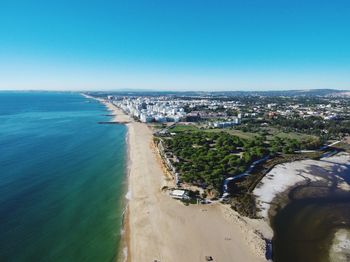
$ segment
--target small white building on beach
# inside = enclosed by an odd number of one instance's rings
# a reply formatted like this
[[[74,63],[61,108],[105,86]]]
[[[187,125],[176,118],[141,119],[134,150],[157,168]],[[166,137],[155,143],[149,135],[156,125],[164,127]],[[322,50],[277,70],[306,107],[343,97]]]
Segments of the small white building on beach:
[[[176,189],[174,190],[170,193],[170,195],[171,197],[177,199],[184,200],[188,200],[191,198],[188,196],[188,192],[185,190]]]

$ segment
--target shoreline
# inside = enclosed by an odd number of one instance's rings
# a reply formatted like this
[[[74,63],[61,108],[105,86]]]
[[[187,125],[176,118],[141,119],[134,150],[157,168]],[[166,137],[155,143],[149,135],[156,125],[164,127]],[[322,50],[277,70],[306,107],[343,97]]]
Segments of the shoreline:
[[[125,170],[126,176],[126,180],[124,194],[124,200],[125,204],[124,208],[122,226],[122,231],[120,243],[121,243],[119,247],[118,246],[117,256],[117,260],[115,261],[120,261],[127,262],[131,261],[131,256],[129,252],[130,249],[129,246],[130,239],[129,238],[130,231],[129,224],[129,201],[130,197],[129,196],[131,193],[129,187],[129,183],[128,183],[130,172],[130,164],[131,162],[129,150],[129,137],[128,133],[129,131],[126,123],[126,126],[127,130],[125,140],[127,157],[125,162],[126,162]],[[114,119],[116,119],[116,116],[114,116]]]
[[[123,223],[123,229],[124,235],[123,233],[121,241],[121,245],[119,248],[118,260],[117,261],[121,260],[124,262],[130,262],[131,260],[130,243],[130,239],[129,208],[129,203],[131,196],[131,191],[130,187],[129,182],[131,163],[130,151],[129,130],[128,124],[126,124],[127,131],[126,134],[126,154],[127,152],[126,171],[127,176],[126,183],[126,193],[124,197],[125,197],[125,215]],[[117,116],[115,116],[115,119],[117,119]]]
[[[212,256],[215,261],[265,261],[265,240],[259,232],[268,231],[263,221],[253,221],[239,215],[228,206],[223,204],[186,206],[162,192],[161,188],[168,183],[166,176],[158,159],[156,149],[153,145],[153,133],[147,125],[136,122],[115,106],[101,99],[97,99],[116,115],[113,120],[117,122],[126,124],[128,130],[127,134],[128,144],[128,189],[127,193],[130,198],[127,203],[124,220],[122,240],[118,258],[124,261],[204,261],[206,256]],[[123,253],[127,249],[127,258]]]
[[[116,261],[131,262],[130,241],[130,236],[129,213],[129,196],[131,193],[130,191],[129,180],[131,164],[130,152],[129,137],[129,129],[128,125],[132,120],[119,109],[110,103],[101,98],[97,98],[83,93],[79,93],[85,98],[95,100],[102,104],[106,107],[107,111],[111,112],[112,121],[125,125],[127,129],[125,138],[126,150],[127,155],[125,169],[126,177],[126,181],[124,191],[125,192],[124,196],[125,206],[124,206],[121,230],[120,235],[121,234],[120,245],[117,249],[116,256]]]

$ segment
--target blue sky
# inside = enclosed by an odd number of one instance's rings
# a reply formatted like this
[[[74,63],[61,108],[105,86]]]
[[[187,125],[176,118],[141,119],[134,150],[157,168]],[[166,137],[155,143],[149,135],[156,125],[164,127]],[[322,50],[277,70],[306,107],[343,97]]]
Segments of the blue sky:
[[[0,89],[76,89],[106,90],[131,88],[161,90],[247,90],[329,88],[350,89],[350,1],[346,0],[302,0],[254,0],[240,1],[186,0],[92,1],[86,0],[36,1],[0,0]]]

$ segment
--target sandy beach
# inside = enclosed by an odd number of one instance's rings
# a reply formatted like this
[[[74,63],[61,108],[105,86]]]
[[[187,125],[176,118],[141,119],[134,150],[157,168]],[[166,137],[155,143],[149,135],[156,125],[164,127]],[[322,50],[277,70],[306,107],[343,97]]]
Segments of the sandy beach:
[[[127,217],[125,221],[125,232],[124,237],[127,243],[127,261],[168,261],[205,261],[205,256],[212,256],[215,261],[238,261],[265,261],[265,242],[256,230],[268,232],[270,230],[264,224],[257,220],[244,219],[228,207],[221,204],[207,205],[194,205],[186,206],[182,203],[173,199],[160,189],[169,182],[162,169],[158,154],[153,144],[153,135],[151,130],[147,125],[133,121],[119,109],[107,102],[106,106],[117,116],[113,120],[127,123],[128,131],[129,157],[129,190],[128,195],[129,199]]]

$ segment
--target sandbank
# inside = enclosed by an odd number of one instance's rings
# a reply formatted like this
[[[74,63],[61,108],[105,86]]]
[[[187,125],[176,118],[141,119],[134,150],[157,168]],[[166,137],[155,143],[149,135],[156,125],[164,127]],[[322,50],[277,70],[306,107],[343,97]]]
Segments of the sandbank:
[[[331,175],[338,179],[338,188],[344,190],[350,190],[349,185],[341,178],[349,172],[350,162],[350,154],[342,152],[330,157],[324,157],[319,160],[304,160],[281,164],[275,166],[260,182],[254,190],[253,193],[256,197],[257,206],[260,210],[258,214],[266,220],[268,220],[269,210],[272,205],[277,204],[278,199],[275,198],[280,194],[286,193],[296,185],[311,182],[322,181],[326,175]],[[281,205],[280,200],[278,205]]]

